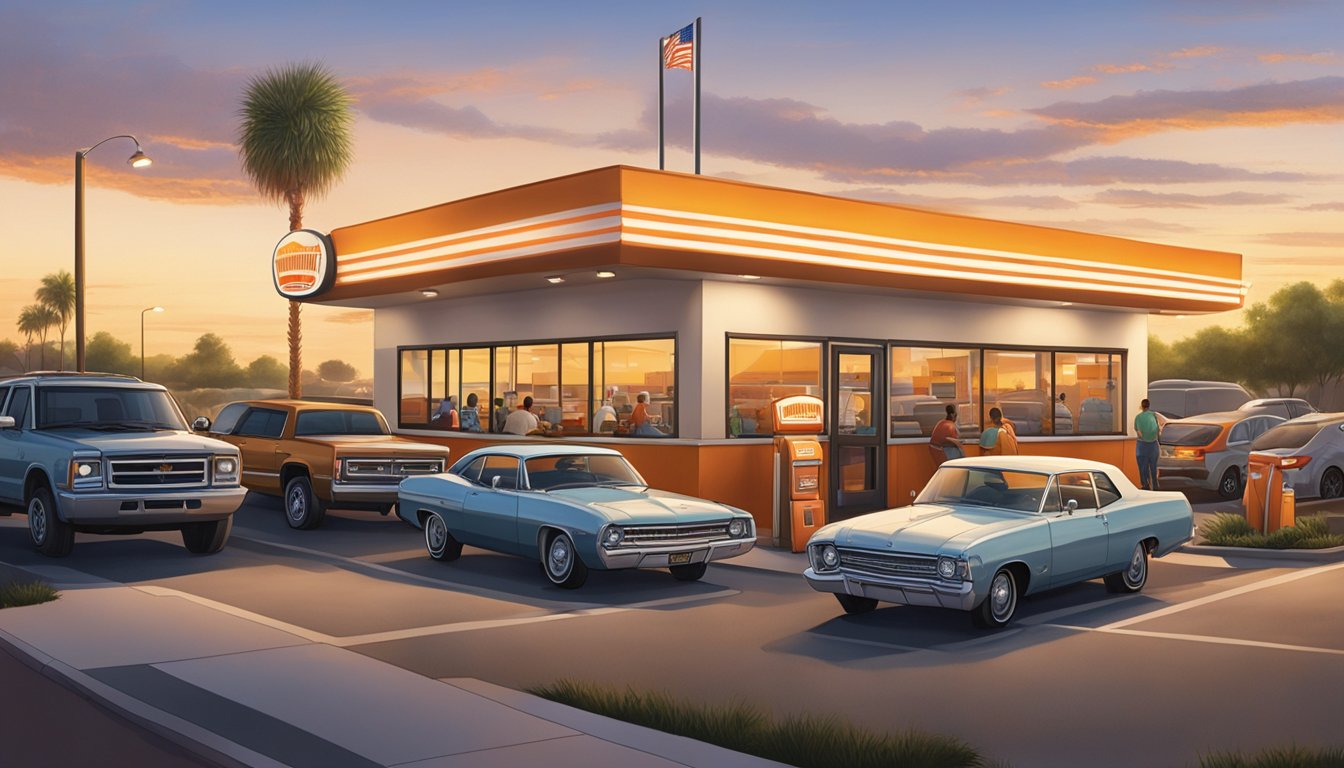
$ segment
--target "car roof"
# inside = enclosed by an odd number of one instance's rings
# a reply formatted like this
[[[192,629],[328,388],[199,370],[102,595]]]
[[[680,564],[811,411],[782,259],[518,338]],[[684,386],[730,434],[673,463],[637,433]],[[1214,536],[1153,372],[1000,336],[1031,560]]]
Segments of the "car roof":
[[[1214,412],[1189,416],[1182,418],[1169,420],[1167,424],[1207,424],[1226,425],[1258,417],[1266,417],[1282,419],[1282,417],[1264,410],[1256,410],[1249,409],[1232,411]]]
[[[259,399],[236,401],[230,404],[242,403],[250,406],[267,407],[280,407],[292,409],[297,411],[310,410],[336,410],[366,412],[379,412],[374,406],[345,403],[337,403],[318,401],[298,400],[283,398],[275,398],[271,399]]]
[[[1242,404],[1239,409],[1245,410],[1268,405],[1279,404],[1298,403],[1310,406],[1309,402],[1302,398],[1288,397],[1272,397],[1270,398],[1259,398],[1253,399]]]
[[[1332,412],[1328,413],[1313,413],[1300,416],[1283,422],[1275,426],[1310,424],[1319,424],[1323,426],[1328,426],[1334,423],[1344,423],[1344,412]]]
[[[146,382],[132,376],[112,373],[88,372],[83,373],[51,371],[37,371],[3,377],[0,377],[0,384],[13,384],[30,383],[42,385],[46,384],[113,385],[162,390],[163,386],[156,383]]]
[[[1057,456],[1029,456],[1019,455],[1007,456],[995,455],[988,456],[960,458],[945,462],[940,466],[972,467],[1037,472],[1054,474],[1063,472],[1082,471],[1104,471],[1110,473],[1120,473],[1120,469],[1113,465],[1101,462]]]
[[[512,456],[524,460],[541,456],[600,454],[622,456],[620,452],[612,449],[592,446],[563,444],[527,443],[513,444],[505,443],[485,446],[472,450],[467,456],[486,453]]]
[[[1150,382],[1148,386],[1149,390],[1158,389],[1201,389],[1205,388],[1220,389],[1231,389],[1245,391],[1243,386],[1235,382],[1203,380],[1175,379],[1164,379]]]

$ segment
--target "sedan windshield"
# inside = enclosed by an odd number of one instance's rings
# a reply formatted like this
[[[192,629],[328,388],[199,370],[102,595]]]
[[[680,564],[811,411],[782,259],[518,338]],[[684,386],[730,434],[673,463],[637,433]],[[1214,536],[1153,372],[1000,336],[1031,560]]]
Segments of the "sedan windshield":
[[[1303,447],[1310,441],[1324,428],[1335,428],[1339,425],[1344,424],[1344,420],[1324,421],[1313,420],[1304,423],[1286,422],[1267,430],[1254,440],[1251,450],[1298,449]]]
[[[186,426],[169,394],[165,390],[125,387],[83,387],[38,387],[37,429],[83,428],[104,431],[122,431],[185,430]]]
[[[974,467],[940,467],[916,499],[916,504],[966,504],[978,506],[991,506],[1022,511],[1036,512],[1049,479],[1048,474]]]
[[[525,462],[530,486],[533,490],[550,490],[565,487],[574,487],[598,485],[645,485],[644,481],[634,469],[623,457],[606,454],[581,454],[577,455],[546,456],[531,458]]]
[[[339,410],[305,410],[298,413],[294,436],[339,435],[388,435],[388,430],[378,413],[367,411]]]

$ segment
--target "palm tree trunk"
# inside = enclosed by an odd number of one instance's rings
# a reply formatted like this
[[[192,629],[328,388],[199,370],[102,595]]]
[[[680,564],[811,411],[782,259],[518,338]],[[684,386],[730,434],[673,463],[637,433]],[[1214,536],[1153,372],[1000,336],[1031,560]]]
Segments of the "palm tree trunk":
[[[302,334],[300,313],[301,303],[290,299],[289,306],[288,338],[289,354],[289,398],[298,400],[302,395],[301,338]],[[290,232],[302,229],[302,220],[305,199],[302,190],[293,188],[288,195],[290,218]]]

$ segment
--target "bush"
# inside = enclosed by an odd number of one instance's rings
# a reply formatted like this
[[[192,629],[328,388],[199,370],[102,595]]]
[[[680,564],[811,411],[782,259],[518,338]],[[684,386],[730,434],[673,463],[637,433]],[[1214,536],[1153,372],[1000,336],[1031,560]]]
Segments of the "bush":
[[[58,599],[60,594],[51,586],[41,581],[11,581],[0,585],[0,609],[40,604]]]
[[[984,766],[988,763],[972,748],[957,739],[910,730],[893,735],[879,734],[845,724],[832,717],[792,716],[777,722],[744,703],[725,706],[689,704],[675,700],[665,693],[641,693],[630,689],[620,692],[592,685],[563,680],[552,685],[529,689],[533,694],[595,713],[802,768],[841,766],[849,768],[923,768]]]
[[[1244,517],[1230,513],[1220,513],[1201,527],[1200,531],[1209,545],[1279,549],[1317,549],[1344,546],[1344,535],[1329,533],[1327,519],[1320,516],[1299,518],[1294,526],[1286,526],[1266,535],[1256,531]]]
[[[1334,748],[1313,749],[1295,746],[1269,749],[1248,757],[1236,752],[1224,753],[1216,753],[1200,757],[1200,768],[1338,768],[1344,765],[1344,749]]]

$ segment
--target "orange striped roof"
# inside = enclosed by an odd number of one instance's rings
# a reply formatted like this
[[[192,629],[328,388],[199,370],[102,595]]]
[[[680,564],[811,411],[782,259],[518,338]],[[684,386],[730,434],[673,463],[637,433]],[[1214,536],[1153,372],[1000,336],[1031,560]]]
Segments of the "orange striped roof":
[[[513,275],[624,266],[734,275],[743,273],[790,280],[1104,305],[1152,311],[1206,312],[1239,308],[1245,296],[1240,255],[874,203],[680,173],[612,166],[459,200],[332,231],[337,267],[335,286],[318,300],[343,301],[400,292],[430,285]]]

